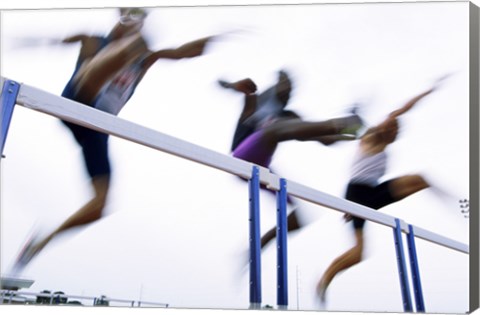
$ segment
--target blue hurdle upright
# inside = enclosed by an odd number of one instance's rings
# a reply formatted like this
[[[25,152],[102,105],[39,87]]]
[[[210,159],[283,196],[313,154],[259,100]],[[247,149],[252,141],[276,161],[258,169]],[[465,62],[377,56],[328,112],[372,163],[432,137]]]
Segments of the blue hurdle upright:
[[[3,158],[3,152],[13,112],[15,105],[16,100],[19,90],[19,84],[15,82],[10,80],[6,80],[2,88],[2,92],[0,104],[1,123],[0,146],[0,151]]]
[[[260,187],[259,174],[259,170],[257,166],[253,166],[251,179],[249,181],[249,249],[250,257],[249,261],[250,269],[250,308],[255,309],[261,308],[262,297],[261,272],[261,249],[259,191]],[[277,255],[277,304],[279,308],[286,309],[288,306],[288,291],[287,244],[287,214],[286,216],[287,203],[286,180],[280,178],[280,189],[277,193],[277,225],[276,229]]]

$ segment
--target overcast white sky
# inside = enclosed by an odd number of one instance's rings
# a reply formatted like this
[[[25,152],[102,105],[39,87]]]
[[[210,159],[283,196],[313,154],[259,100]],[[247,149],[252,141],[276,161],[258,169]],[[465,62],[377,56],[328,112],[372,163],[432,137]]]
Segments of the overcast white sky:
[[[216,87],[217,78],[238,79],[250,76],[262,90],[274,81],[276,71],[284,67],[293,73],[295,87],[290,106],[310,121],[342,115],[349,105],[359,100],[366,104],[363,113],[367,122],[373,124],[445,73],[455,72],[442,89],[425,99],[416,109],[401,119],[402,132],[396,144],[392,146],[389,177],[418,171],[459,199],[469,196],[468,53],[468,4],[464,3],[378,4],[163,8],[152,9],[144,31],[152,48],[167,48],[200,37],[231,30],[244,30],[209,45],[207,55],[191,60],[158,62],[147,75],[120,117],[227,154],[242,100],[240,96]],[[248,308],[248,274],[240,272],[246,254],[248,239],[247,186],[236,177],[111,137],[110,145],[114,174],[106,218],[84,229],[69,233],[52,243],[25,271],[24,277],[35,280],[31,290],[61,290],[69,294],[164,302],[174,307],[203,308]],[[2,254],[1,258],[2,274],[7,270],[34,224],[48,232],[88,200],[90,192],[79,152],[68,131],[54,118],[17,106],[2,161]],[[18,38],[60,38],[81,32],[105,34],[116,21],[116,10],[58,10],[2,12],[1,75],[59,95],[71,74],[79,46],[15,46]],[[374,224],[366,224],[367,249],[365,261],[337,277],[330,288],[328,311],[403,311],[391,230]],[[351,227],[343,223],[341,214],[301,202],[305,221],[313,223],[289,240],[290,308],[306,310],[315,309],[314,287],[329,262],[351,245]],[[346,143],[327,148],[317,143],[282,143],[272,166],[280,175],[342,198],[355,143]],[[421,241],[417,243],[427,312],[463,312],[468,310],[468,256]],[[461,215],[457,199],[443,201],[427,190],[387,208],[383,212],[468,244],[468,220]],[[263,304],[275,305],[275,249],[269,246],[263,257]],[[262,195],[262,229],[270,228],[275,222],[274,199],[267,194]]]

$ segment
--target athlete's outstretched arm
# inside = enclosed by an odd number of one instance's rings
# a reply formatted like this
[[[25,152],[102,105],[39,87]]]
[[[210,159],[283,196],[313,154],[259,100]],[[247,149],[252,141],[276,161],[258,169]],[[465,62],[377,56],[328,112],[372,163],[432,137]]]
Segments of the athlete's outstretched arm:
[[[65,38],[60,42],[65,43],[73,43],[87,40],[90,37],[84,34],[77,34],[79,35],[70,36]]]
[[[177,48],[171,49],[166,49],[160,50],[153,52],[147,57],[145,61],[145,65],[149,67],[159,59],[171,59],[176,60],[186,58],[191,58],[201,56],[204,52],[206,46],[213,37],[214,36],[210,36],[192,41],[182,45]]]
[[[245,94],[243,110],[240,115],[239,120],[240,122],[244,122],[247,118],[254,114],[257,106],[257,99],[258,95],[256,94],[257,90],[257,87],[253,80],[249,78],[247,78],[234,82],[229,82],[222,80],[218,81],[219,85],[227,89],[231,89],[238,92]]]
[[[59,44],[69,44],[76,43],[80,42],[81,46],[79,54],[79,59],[82,63],[85,59],[94,57],[98,52],[101,46],[102,42],[102,38],[97,36],[93,36],[82,34],[77,34],[79,35],[70,36],[58,41]]]
[[[431,93],[435,90],[435,87],[432,87],[432,88],[416,96],[410,100],[404,105],[400,108],[394,111],[389,114],[389,118],[396,118],[405,113],[411,109],[422,99]]]
[[[253,80],[249,78],[247,78],[234,82],[228,82],[224,80],[219,80],[218,82],[223,88],[235,90],[235,91],[243,93],[246,95],[250,95],[255,93],[256,91],[257,93],[257,87]]]
[[[416,105],[416,103],[425,97],[433,92],[438,89],[441,84],[453,74],[449,73],[437,79],[432,87],[424,92],[418,95],[413,98],[400,108],[396,110],[389,114],[389,118],[396,118],[401,115],[408,111]]]

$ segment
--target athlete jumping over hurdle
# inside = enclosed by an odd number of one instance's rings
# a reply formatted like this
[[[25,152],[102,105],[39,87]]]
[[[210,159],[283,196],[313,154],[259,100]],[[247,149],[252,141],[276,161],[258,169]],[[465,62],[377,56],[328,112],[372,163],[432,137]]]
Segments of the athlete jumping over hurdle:
[[[368,129],[366,133],[361,137],[358,150],[351,168],[352,174],[346,190],[346,199],[371,208],[377,210],[401,200],[432,186],[420,174],[411,174],[398,177],[382,182],[378,181],[386,174],[387,160],[386,148],[396,140],[399,128],[398,117],[412,109],[417,103],[437,89],[441,80],[438,80],[433,87],[413,98],[397,110],[390,113],[387,118],[377,125]],[[354,246],[334,260],[326,270],[317,285],[316,291],[321,302],[325,302],[327,288],[337,274],[361,262],[364,248],[363,228],[365,223],[365,219],[345,215],[345,221],[351,221],[354,232],[355,242]]]
[[[234,134],[231,149],[233,156],[270,169],[270,165],[277,146],[281,142],[292,140],[307,141],[318,141],[325,145],[329,145],[341,140],[356,140],[356,132],[364,125],[357,114],[346,117],[317,122],[307,122],[302,120],[298,114],[285,108],[288,104],[292,88],[292,80],[286,71],[279,71],[277,82],[263,93],[257,94],[257,85],[249,78],[230,83],[222,80],[218,81],[222,87],[234,90],[245,94],[244,104]],[[288,232],[296,231],[302,227],[296,209],[290,212],[287,218],[287,228]],[[262,249],[272,240],[276,237],[276,228],[274,227],[261,237],[261,245]],[[296,206],[293,200],[287,196],[287,202],[294,209]],[[267,188],[262,185],[263,190]]]
[[[62,42],[67,43],[81,42],[81,46],[74,72],[62,93],[64,97],[112,114],[117,115],[133,94],[136,87],[150,67],[159,59],[173,59],[192,58],[202,55],[207,44],[213,37],[202,38],[185,44],[177,48],[154,51],[149,50],[145,41],[140,33],[147,15],[146,11],[140,8],[121,8],[120,13],[120,19],[106,37],[78,35],[67,38]],[[108,153],[108,135],[77,125],[63,121],[72,133],[76,141],[81,146],[84,161],[95,196],[51,233],[42,239],[38,239],[34,236],[26,244],[15,262],[13,272],[18,273],[54,238],[61,233],[74,227],[82,226],[94,222],[102,217],[110,185],[111,168]]]

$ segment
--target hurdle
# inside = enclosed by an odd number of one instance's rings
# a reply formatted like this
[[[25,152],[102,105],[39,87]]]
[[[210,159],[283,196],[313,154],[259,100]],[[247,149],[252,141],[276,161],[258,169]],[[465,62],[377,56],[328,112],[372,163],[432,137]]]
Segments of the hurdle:
[[[185,159],[235,175],[248,180],[250,213],[249,217],[250,273],[250,308],[257,309],[261,307],[262,300],[260,236],[260,223],[259,188],[261,183],[277,193],[277,306],[282,309],[288,309],[288,273],[286,217],[287,189],[289,195],[311,203],[354,216],[392,228],[394,236],[394,244],[396,252],[404,312],[425,312],[418,261],[415,244],[415,237],[466,254],[470,253],[468,245],[407,223],[400,219],[338,197],[330,195],[287,179],[280,178],[265,168],[200,146],[140,125],[33,87],[0,77],[2,126],[0,137],[1,151],[2,157],[14,106],[18,105],[105,133]],[[402,234],[406,234],[415,302],[412,302],[408,271],[406,267],[406,257],[403,245]]]

